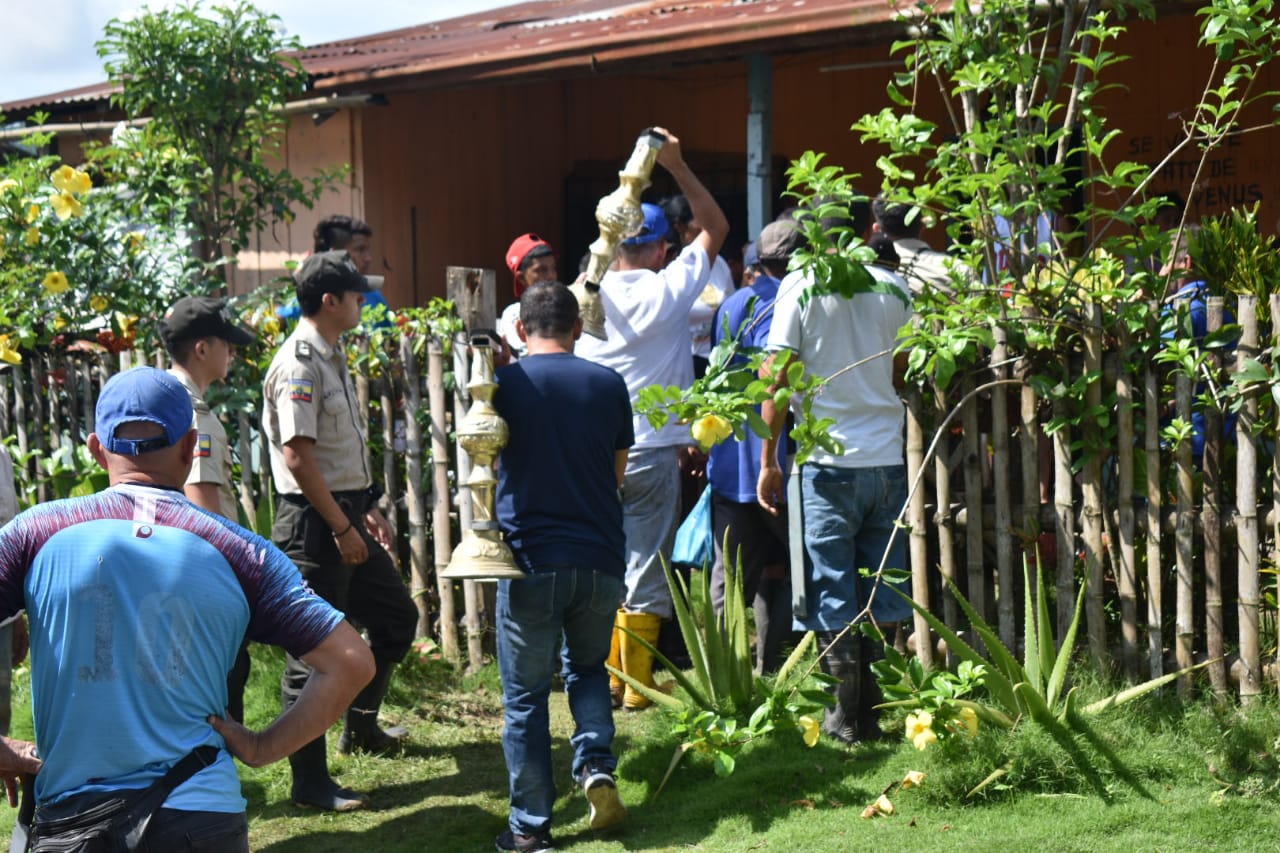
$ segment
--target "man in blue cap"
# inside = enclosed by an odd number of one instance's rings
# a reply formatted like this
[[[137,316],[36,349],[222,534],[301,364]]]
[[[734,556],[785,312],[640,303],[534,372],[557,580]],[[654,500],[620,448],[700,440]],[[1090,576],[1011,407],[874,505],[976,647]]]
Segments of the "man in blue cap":
[[[36,777],[36,838],[57,839],[61,849],[83,849],[84,831],[65,822],[77,816],[90,823],[121,803],[148,850],[248,852],[245,808],[233,756],[254,767],[279,760],[325,731],[374,673],[372,655],[342,614],[310,591],[296,567],[273,545],[225,518],[194,506],[182,492],[198,438],[189,394],[178,380],[161,370],[143,366],[117,375],[105,384],[96,406],[96,432],[88,437],[88,451],[108,471],[111,487],[99,494],[42,504],[22,514],[0,532],[0,620],[26,607],[31,627],[33,723],[43,765]],[[282,646],[314,667],[316,674],[306,695],[268,727],[256,733],[224,717],[228,697],[226,675],[246,634],[253,640]]]
[[[709,282],[714,259],[728,234],[729,224],[720,207],[684,161],[679,140],[666,129],[655,128],[668,137],[656,160],[672,175],[703,230],[666,265],[668,222],[660,206],[644,203],[642,228],[619,245],[616,267],[603,276],[601,292],[605,313],[606,340],[584,337],[577,344],[577,355],[620,372],[627,385],[634,406],[640,390],[653,384],[688,388],[694,381],[689,315],[691,308]],[[662,567],[662,554],[669,557],[679,520],[679,454],[692,444],[688,425],[672,423],[656,431],[643,415],[633,415],[635,442],[627,464],[622,493],[627,550],[626,595],[617,623],[656,645],[662,620],[673,616],[672,601]],[[644,684],[652,684],[651,655],[632,636],[615,630],[615,649],[610,662]],[[642,694],[627,687],[621,702],[629,709],[641,709],[651,704]],[[613,685],[616,695],[624,692],[620,681]]]

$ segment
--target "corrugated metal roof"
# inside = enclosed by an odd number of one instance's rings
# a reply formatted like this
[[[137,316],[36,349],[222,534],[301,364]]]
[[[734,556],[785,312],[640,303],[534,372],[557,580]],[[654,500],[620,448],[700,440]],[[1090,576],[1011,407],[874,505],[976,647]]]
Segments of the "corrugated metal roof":
[[[567,75],[618,72],[641,66],[721,60],[755,51],[806,49],[844,45],[867,39],[866,27],[891,21],[895,13],[889,0],[687,0],[530,0],[526,2],[442,21],[312,46],[298,54],[317,91],[394,83],[400,86],[440,86],[555,74]],[[6,113],[23,113],[42,107],[85,104],[106,100],[115,89],[106,82],[0,105]]]
[[[301,56],[318,89],[413,77],[419,83],[442,85],[559,73],[607,73],[640,64],[710,61],[757,50],[809,48],[854,43],[854,28],[886,23],[895,15],[889,0],[640,0],[536,0],[436,23],[311,47]]]

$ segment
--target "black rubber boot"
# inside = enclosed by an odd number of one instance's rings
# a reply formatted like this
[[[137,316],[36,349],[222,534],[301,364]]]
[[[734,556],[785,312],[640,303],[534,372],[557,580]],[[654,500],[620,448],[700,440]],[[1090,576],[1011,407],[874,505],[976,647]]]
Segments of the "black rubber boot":
[[[356,751],[374,755],[391,755],[401,752],[403,739],[407,734],[407,729],[397,726],[384,731],[377,725],[377,716],[397,663],[390,661],[376,660],[376,670],[373,679],[356,697],[346,714],[344,729],[338,743],[338,753],[347,754]]]
[[[862,675],[862,685],[857,710],[856,727],[859,741],[875,741],[884,738],[879,724],[881,712],[876,706],[885,700],[870,666],[885,657],[883,643],[866,636],[860,636],[860,667]]]
[[[293,777],[292,798],[295,805],[337,812],[346,812],[364,808],[369,805],[368,797],[340,786],[331,778],[328,771],[325,738],[321,736],[301,748],[289,757]]]
[[[821,652],[826,651],[820,659],[820,665],[825,673],[839,679],[839,683],[832,688],[837,704],[825,712],[823,730],[834,738],[846,744],[853,744],[859,741],[857,721],[863,688],[863,669],[860,659],[858,637],[846,632],[833,646],[833,642],[839,631],[818,632]]]

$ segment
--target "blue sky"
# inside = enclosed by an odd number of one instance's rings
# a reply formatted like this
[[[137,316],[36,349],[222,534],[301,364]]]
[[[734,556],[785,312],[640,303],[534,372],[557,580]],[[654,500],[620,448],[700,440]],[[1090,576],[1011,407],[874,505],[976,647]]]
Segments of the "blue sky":
[[[94,83],[106,79],[94,47],[107,20],[132,14],[144,5],[136,0],[42,0],[38,2],[5,2],[4,25],[4,47],[0,51],[0,104]],[[280,17],[287,33],[299,37],[305,45],[385,31],[511,4],[516,0],[369,0],[358,4],[346,0],[258,0],[257,7]]]

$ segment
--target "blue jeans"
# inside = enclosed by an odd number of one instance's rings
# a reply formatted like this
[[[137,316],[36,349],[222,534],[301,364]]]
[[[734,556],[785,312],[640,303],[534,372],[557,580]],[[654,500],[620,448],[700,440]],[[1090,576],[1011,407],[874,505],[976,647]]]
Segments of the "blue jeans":
[[[673,606],[660,555],[670,558],[680,518],[680,483],[678,450],[675,446],[634,451],[629,457],[621,493],[623,504],[623,523],[626,540],[626,599],[624,605],[628,611],[658,615],[665,619],[673,617]]]
[[[888,589],[889,580],[877,590],[875,578],[862,577],[858,569],[878,570],[886,548],[890,550],[885,569],[907,569],[906,532],[900,530],[888,544],[907,496],[905,465],[862,468],[841,468],[810,464],[802,467],[802,508],[807,595],[811,604],[807,618],[795,620],[797,629],[827,631],[844,629],[871,600],[873,619],[878,623],[892,623],[906,618],[913,612],[908,603]],[[912,593],[908,578],[893,584],[905,594]]]
[[[576,728],[570,742],[574,751],[572,771],[575,780],[585,764],[611,772],[617,765],[611,747],[615,731],[605,662],[608,657],[614,619],[623,594],[623,579],[578,566],[542,566],[522,580],[500,580],[497,599],[497,654],[502,679],[505,723],[502,738],[509,778],[511,809],[509,825],[512,832],[527,835],[549,830],[555,797],[548,706],[552,677],[558,668],[557,651],[561,650],[566,692]]]

